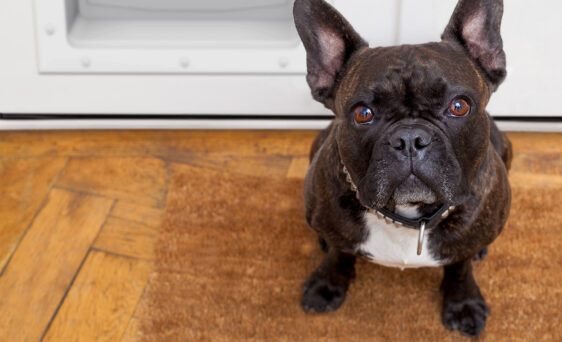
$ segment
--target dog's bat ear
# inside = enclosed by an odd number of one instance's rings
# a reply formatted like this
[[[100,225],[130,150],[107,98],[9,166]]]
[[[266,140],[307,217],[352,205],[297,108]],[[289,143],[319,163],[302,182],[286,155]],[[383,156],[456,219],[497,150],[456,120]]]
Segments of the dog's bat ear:
[[[461,44],[473,60],[475,60],[484,72],[491,86],[492,91],[495,91],[504,79],[506,75],[506,58],[503,49],[503,43],[500,32],[503,9],[503,0],[460,0],[456,7],[448,25],[442,35],[442,39],[451,41],[455,41]]]
[[[313,98],[322,103],[328,108],[334,110],[334,89],[338,78],[350,56],[360,48],[368,45],[338,11],[322,0],[296,0],[293,11],[296,27],[307,53],[307,81],[312,91]]]

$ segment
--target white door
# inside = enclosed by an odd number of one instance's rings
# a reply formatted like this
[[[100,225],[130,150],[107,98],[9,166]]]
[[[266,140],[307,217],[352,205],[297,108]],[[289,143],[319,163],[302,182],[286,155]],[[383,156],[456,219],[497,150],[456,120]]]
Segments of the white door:
[[[238,46],[229,39],[220,43],[221,37],[204,31],[218,46],[214,47],[202,42],[182,45],[182,36],[178,35],[166,45],[156,36],[174,25],[185,25],[177,21],[196,18],[174,12],[190,1],[189,11],[197,3],[206,5],[195,10],[207,11],[223,4],[234,4],[234,0],[183,0],[27,0],[23,1],[0,1],[0,113],[39,114],[147,114],[248,115],[264,117],[297,117],[329,113],[322,106],[312,100],[305,80],[304,51],[295,34],[289,13],[291,0],[267,0],[270,7],[256,12],[256,18],[278,19],[280,25],[265,25],[274,39],[269,39],[265,31],[256,33]],[[556,104],[561,92],[562,67],[559,62],[562,51],[562,2],[555,0],[530,1],[520,0],[505,0],[503,35],[508,61],[508,78],[493,97],[489,109],[494,116],[562,116],[562,107]],[[438,41],[457,0],[331,0],[372,46]],[[163,4],[170,4],[171,11],[154,15],[159,21],[151,35],[135,36],[139,31],[124,31],[112,41],[105,28],[123,28],[101,25],[100,19],[112,13],[105,8],[108,4],[127,7],[132,4],[140,11],[151,11],[154,4],[162,11]],[[136,39],[131,46],[119,46],[121,38]],[[79,5],[101,7],[86,10],[78,17]],[[236,0],[237,4],[255,5],[258,0]],[[220,23],[221,16],[212,17],[210,24]],[[238,26],[241,31],[258,23],[248,21],[248,27]],[[53,65],[43,56],[56,56]],[[133,26],[136,19],[125,16]],[[200,37],[192,32],[183,37]],[[168,25],[163,22],[168,19],[176,20]],[[198,22],[203,31],[206,24]],[[71,22],[70,18],[80,18]]]

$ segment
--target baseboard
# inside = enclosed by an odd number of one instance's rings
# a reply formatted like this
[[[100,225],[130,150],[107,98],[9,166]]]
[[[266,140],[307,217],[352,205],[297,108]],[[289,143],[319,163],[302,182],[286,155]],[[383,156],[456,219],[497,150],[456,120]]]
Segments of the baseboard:
[[[226,129],[323,129],[332,121],[333,116],[325,115],[295,116],[262,116],[220,115],[215,116],[203,115],[98,115],[94,114],[82,115],[48,114],[0,114],[0,130],[51,130],[60,129],[64,130],[79,129]],[[554,132],[562,132],[562,117],[505,117],[495,117],[496,122],[503,131]]]

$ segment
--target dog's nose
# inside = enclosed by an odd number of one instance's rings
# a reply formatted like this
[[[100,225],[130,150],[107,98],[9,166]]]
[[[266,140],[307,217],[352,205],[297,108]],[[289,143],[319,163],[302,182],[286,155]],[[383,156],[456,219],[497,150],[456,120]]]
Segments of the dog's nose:
[[[419,126],[402,126],[389,136],[389,141],[390,145],[397,153],[407,157],[416,158],[420,158],[424,154],[422,152],[431,144],[433,136],[429,130]]]

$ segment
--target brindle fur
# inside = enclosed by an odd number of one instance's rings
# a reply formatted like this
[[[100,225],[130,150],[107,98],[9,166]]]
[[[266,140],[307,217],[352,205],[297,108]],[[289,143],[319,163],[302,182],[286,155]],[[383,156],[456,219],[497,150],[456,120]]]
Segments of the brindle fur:
[[[442,318],[445,326],[469,336],[476,336],[484,329],[489,310],[472,276],[471,259],[485,256],[487,246],[499,235],[507,219],[510,206],[510,190],[507,174],[511,161],[511,145],[505,134],[501,133],[485,109],[491,95],[505,77],[505,61],[499,29],[503,7],[502,0],[460,0],[440,42],[371,49],[338,12],[322,0],[296,0],[294,13],[297,29],[307,50],[308,80],[314,97],[337,115],[331,125],[320,133],[312,145],[310,156],[311,163],[304,186],[306,217],[309,224],[318,234],[328,253],[324,261],[304,285],[302,303],[307,312],[321,312],[335,310],[343,303],[348,286],[354,275],[356,248],[366,237],[367,231],[363,219],[365,202],[380,207],[388,203],[393,188],[399,181],[403,166],[393,158],[387,143],[389,132],[404,123],[421,125],[435,136],[427,157],[418,172],[443,201],[456,206],[454,212],[428,233],[430,253],[446,263],[441,289],[444,296]],[[465,95],[472,100],[472,112],[468,116],[460,118],[445,115],[449,101],[457,95]],[[375,108],[376,120],[370,125],[360,126],[353,123],[353,109],[359,104]],[[476,43],[472,32],[465,27],[473,15],[484,15],[487,27],[478,34]],[[341,170],[342,160],[358,183],[361,203],[355,197]],[[424,205],[421,212],[432,211],[436,205]],[[391,184],[385,188],[381,181]]]

